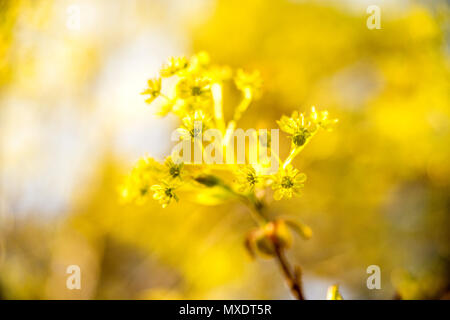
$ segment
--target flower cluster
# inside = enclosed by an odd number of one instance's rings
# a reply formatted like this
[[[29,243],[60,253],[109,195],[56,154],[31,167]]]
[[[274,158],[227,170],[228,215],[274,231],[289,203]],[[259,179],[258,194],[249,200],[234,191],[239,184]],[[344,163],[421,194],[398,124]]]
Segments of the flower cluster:
[[[160,96],[163,101],[163,115],[171,112],[178,116],[181,124],[177,130],[183,140],[196,140],[207,128],[217,128],[227,137],[236,126],[237,122],[253,100],[261,95],[262,80],[259,71],[246,72],[241,69],[234,72],[228,67],[211,65],[208,53],[201,52],[189,59],[182,57],[172,57],[161,68],[159,78],[148,80],[148,88],[141,93],[149,96],[146,103],[152,103]],[[230,165],[226,168],[234,175],[233,183],[229,186],[224,182],[216,183],[222,187],[227,186],[232,195],[240,197],[263,197],[272,190],[273,199],[278,200],[299,196],[307,176],[292,166],[291,162],[316,133],[321,129],[329,130],[337,120],[329,119],[327,111],[317,111],[313,106],[309,116],[295,110],[290,117],[284,116],[277,122],[281,130],[287,133],[292,142],[291,152],[283,163],[279,158],[279,168],[276,173],[266,174],[260,164],[249,163],[245,165]],[[164,208],[174,199],[178,202],[178,197],[175,192],[182,184],[189,183],[211,187],[201,182],[205,181],[194,174],[185,174],[186,166],[168,157],[163,166],[152,159],[141,159],[131,173],[122,191],[122,196],[127,200],[143,203],[151,190],[154,194],[153,198],[158,200]],[[223,115],[222,86],[226,80],[233,80],[237,90],[242,91],[242,100],[236,108],[232,119],[227,124]],[[260,140],[261,147],[270,149],[271,139],[270,134]],[[214,165],[200,164],[195,165],[202,174],[211,170]],[[204,143],[200,138],[201,149]],[[228,146],[225,140],[224,149]]]
[[[159,100],[160,109],[158,114],[163,116],[171,112],[180,118],[181,125],[177,130],[183,140],[193,140],[210,127],[221,128],[224,134],[227,128],[223,117],[221,96],[223,81],[234,80],[237,89],[243,92],[243,103],[236,110],[234,119],[238,119],[240,114],[244,112],[250,101],[260,96],[262,82],[258,71],[248,73],[240,69],[233,73],[229,67],[210,65],[209,54],[201,52],[188,59],[184,57],[171,57],[162,67],[159,73],[160,77],[148,80],[148,87],[141,94],[150,96],[144,101],[150,104]],[[122,199],[142,204],[149,198],[149,193],[153,191],[153,198],[165,207],[174,200],[178,201],[176,190],[186,183],[202,184],[202,179],[198,176],[186,174],[186,167],[169,157],[165,160],[165,166],[160,165],[157,161],[151,158],[139,160],[136,166],[126,180],[121,191]]]
[[[181,182],[188,174],[188,173],[183,163],[175,163],[169,155],[163,164],[150,157],[140,159],[137,163],[121,188],[121,195],[123,200],[130,202],[134,202],[138,204],[144,204],[149,198],[150,192],[153,192],[153,199],[158,200],[164,209],[173,200],[178,201],[178,197],[175,191],[180,186]]]
[[[328,112],[326,111],[317,112],[313,105],[310,116],[308,117],[303,114],[296,111],[293,112],[291,117],[284,116],[277,122],[281,130],[285,132],[289,135],[291,140],[294,147],[300,147],[306,144],[311,137],[316,133],[319,128],[330,130],[333,124],[337,122],[337,119],[332,119],[332,120],[328,118]]]
[[[259,226],[247,235],[246,247],[251,254],[269,257],[277,257],[281,264],[286,264],[282,255],[282,250],[287,249],[292,243],[291,229],[306,239],[310,239],[312,233],[309,227],[299,222],[284,218],[268,219],[264,213],[268,200],[288,199],[299,196],[307,177],[292,165],[293,160],[320,129],[329,130],[337,120],[329,119],[327,111],[318,111],[313,107],[308,115],[294,111],[290,117],[284,116],[277,122],[281,130],[286,133],[292,142],[290,153],[283,162],[273,149],[273,135],[257,133],[259,144],[253,147],[270,151],[270,157],[277,159],[275,172],[266,171],[268,155],[259,158],[257,163],[229,164],[219,169],[217,164],[207,164],[195,161],[183,163],[175,152],[161,163],[151,158],[141,159],[127,178],[121,191],[122,199],[141,204],[151,197],[156,200],[165,208],[171,203],[179,200],[179,190],[188,184],[187,191],[197,193],[196,197],[192,197],[205,204],[214,204],[226,200],[242,200],[254,213]],[[202,154],[205,148],[202,133],[211,128],[217,130],[221,136],[220,148],[216,152],[225,152],[229,148],[234,150],[234,144],[229,144],[238,122],[253,101],[261,96],[262,81],[259,71],[247,72],[240,69],[235,72],[228,67],[211,65],[208,54],[202,52],[189,59],[182,57],[170,58],[160,71],[160,77],[148,80],[148,87],[141,93],[149,96],[145,102],[159,104],[161,108],[158,113],[162,116],[172,112],[180,119],[180,125],[177,131],[184,143],[197,145]],[[242,98],[239,104],[234,108],[232,118],[227,122],[224,117],[222,95],[224,82],[233,80],[236,90],[241,92]],[[284,266],[285,275],[297,297],[302,298],[299,274],[291,274],[288,266]],[[340,297],[337,288],[329,294],[336,299]]]

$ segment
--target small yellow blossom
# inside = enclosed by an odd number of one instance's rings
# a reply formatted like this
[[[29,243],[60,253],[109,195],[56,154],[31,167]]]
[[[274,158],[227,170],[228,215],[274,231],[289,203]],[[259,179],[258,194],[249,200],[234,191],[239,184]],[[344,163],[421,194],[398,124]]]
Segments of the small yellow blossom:
[[[305,116],[297,111],[294,111],[290,117],[284,116],[277,122],[281,130],[289,134],[293,144],[297,147],[304,145],[309,137],[310,137],[312,133],[309,128],[310,126],[310,122],[306,121]]]
[[[176,130],[181,134],[184,139],[188,139],[198,137],[202,132],[206,130],[208,122],[209,122],[210,118],[206,116],[205,112],[198,110],[191,114],[186,116],[182,119],[182,123],[181,127]]]
[[[183,169],[184,167],[184,163],[180,162],[181,163],[175,163],[172,158],[171,156],[170,156],[166,158],[165,163],[165,167],[168,172],[168,176],[172,179],[177,179],[181,180],[184,175]]]
[[[192,98],[195,100],[200,100],[209,99],[212,97],[211,92],[211,83],[210,79],[201,77],[187,77],[182,79],[178,82],[176,90],[177,92],[177,96],[182,99],[187,99]]]
[[[154,192],[153,197],[153,199],[157,200],[161,204],[163,208],[165,208],[171,203],[172,199],[175,199],[178,203],[179,198],[178,197],[174,192],[175,190],[178,186],[175,184],[171,184],[166,181],[162,180],[161,184],[157,184],[153,185],[150,189]]]
[[[297,112],[299,111],[294,111],[290,117],[284,116],[277,122],[281,130],[289,134],[291,137],[293,144],[297,147],[303,146],[312,135],[320,128],[330,130],[332,124],[336,123],[339,120],[335,119],[328,119],[328,111],[323,111],[317,112],[314,106],[312,108],[311,114],[307,117],[302,113]]]
[[[189,64],[188,61],[185,57],[171,57],[166,64],[164,64],[160,71],[161,78],[162,77],[170,77],[179,73],[182,71],[187,69]]]
[[[254,188],[260,185],[263,181],[263,177],[258,175],[258,174],[254,167],[250,165],[240,166],[235,172],[236,178],[235,182],[238,187],[238,191],[243,193],[252,192]]]
[[[259,71],[255,71],[251,73],[244,72],[241,68],[237,72],[234,80],[237,88],[243,92],[247,98],[251,97],[256,98],[260,97],[262,90],[262,80]]]
[[[272,189],[274,190],[274,200],[280,200],[284,197],[288,199],[300,195],[300,190],[304,187],[304,183],[306,180],[306,175],[303,173],[301,173],[290,165],[284,169],[280,169],[273,177]]]
[[[160,95],[161,91],[161,79],[157,78],[158,79],[149,79],[148,82],[148,88],[142,92],[140,93],[144,95],[149,94],[150,96],[149,98],[145,100],[145,102],[150,103]]]
[[[158,162],[152,158],[141,158],[137,163],[121,188],[121,195],[122,199],[126,202],[134,202],[138,204],[144,204],[148,198],[148,192],[150,187],[153,183],[157,181],[163,169],[162,165]]]

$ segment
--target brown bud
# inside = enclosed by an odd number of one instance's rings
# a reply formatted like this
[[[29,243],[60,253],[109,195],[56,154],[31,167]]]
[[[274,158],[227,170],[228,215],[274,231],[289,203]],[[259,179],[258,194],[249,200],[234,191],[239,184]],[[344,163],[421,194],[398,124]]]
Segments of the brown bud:
[[[270,257],[276,255],[276,247],[280,248],[287,248],[291,246],[292,242],[292,237],[289,229],[286,224],[283,220],[275,220],[268,223],[262,227],[254,231],[253,234],[254,243],[258,253],[259,253],[264,257]]]

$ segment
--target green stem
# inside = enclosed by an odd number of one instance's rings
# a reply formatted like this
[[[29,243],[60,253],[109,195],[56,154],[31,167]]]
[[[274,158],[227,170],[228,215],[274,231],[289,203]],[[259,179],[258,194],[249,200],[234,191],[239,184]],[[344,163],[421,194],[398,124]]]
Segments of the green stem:
[[[312,132],[308,139],[307,139],[303,145],[294,147],[291,151],[289,155],[283,164],[283,169],[287,169],[286,168],[292,161],[306,146],[309,142],[314,136],[317,132],[319,130],[316,130]]]

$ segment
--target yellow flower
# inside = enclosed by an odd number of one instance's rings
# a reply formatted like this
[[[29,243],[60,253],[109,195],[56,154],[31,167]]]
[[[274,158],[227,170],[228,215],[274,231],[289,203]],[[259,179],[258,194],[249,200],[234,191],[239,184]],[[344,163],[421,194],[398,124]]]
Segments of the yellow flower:
[[[312,109],[311,113],[308,118],[302,113],[295,111],[292,113],[291,117],[284,116],[277,122],[281,130],[289,134],[291,137],[293,144],[297,147],[304,145],[311,136],[320,128],[328,130],[330,129],[332,124],[333,124],[339,121],[336,119],[328,119],[328,111],[317,112],[314,106]]]
[[[289,199],[293,196],[299,196],[301,188],[303,188],[306,180],[306,175],[303,173],[301,173],[290,165],[284,169],[280,169],[273,177],[272,189],[274,190],[274,200],[280,200],[284,197]]]
[[[204,112],[200,110],[194,111],[194,114],[190,114],[186,116],[182,119],[182,123],[181,127],[176,130],[181,134],[184,139],[188,139],[198,137],[202,132],[206,130],[208,121],[209,122],[210,118],[206,116]]]
[[[174,192],[177,187],[177,185],[175,184],[171,184],[163,180],[160,184],[153,185],[150,189],[154,192],[153,197],[153,199],[157,200],[161,204],[163,208],[165,208],[169,205],[172,200],[173,199],[174,199],[178,202],[179,198],[178,197]]]
[[[162,165],[152,158],[141,158],[137,163],[121,188],[121,195],[122,199],[126,202],[134,202],[138,204],[142,204],[146,202],[148,198],[148,192],[151,185],[156,181],[157,181],[163,169]]]
[[[311,111],[310,120],[312,124],[322,128],[326,130],[330,130],[332,125],[338,122],[338,119],[329,119],[328,116],[328,111],[323,111],[317,112],[314,106],[313,106]]]
[[[160,95],[161,91],[161,79],[157,78],[159,79],[149,79],[148,82],[148,88],[142,92],[140,93],[144,95],[149,94],[150,96],[149,98],[145,100],[148,103],[150,103]]]
[[[187,69],[189,64],[187,59],[184,57],[171,57],[166,64],[164,64],[160,71],[161,78],[162,77],[170,77],[174,75],[179,73],[184,70]]]
[[[304,145],[309,137],[310,137],[312,133],[309,128],[311,123],[305,120],[305,116],[297,111],[294,111],[291,117],[284,116],[277,122],[281,130],[289,134],[292,141],[294,145],[298,147]]]
[[[169,157],[167,157],[164,164],[167,171],[168,175],[171,179],[177,179],[177,177],[180,181],[184,175],[183,169],[184,165],[185,164],[181,162],[179,163],[175,163],[170,155]]]
[[[260,185],[263,181],[263,177],[259,176],[256,171],[254,167],[250,165],[243,165],[238,168],[235,173],[236,175],[236,179],[235,181],[238,187],[238,191],[243,193],[252,192],[254,188]]]
[[[159,201],[164,207],[168,205],[173,198],[178,201],[178,197],[174,194],[174,190],[179,186],[183,175],[183,163],[176,164],[169,155],[166,159],[164,165],[161,164],[152,158],[143,158],[139,160],[129,176],[127,178],[121,190],[122,199],[126,202],[133,202],[139,204],[144,204],[150,197],[150,191],[154,192],[153,198]]]
[[[178,82],[176,90],[177,92],[177,96],[182,99],[187,99],[191,98],[197,101],[206,100],[212,98],[211,91],[211,83],[210,79],[201,77],[187,77],[182,79]]]
[[[236,74],[235,79],[235,83],[238,89],[242,91],[247,98],[251,97],[256,98],[260,97],[262,90],[262,80],[259,71],[255,71],[251,73],[244,72],[242,69],[239,69]]]

